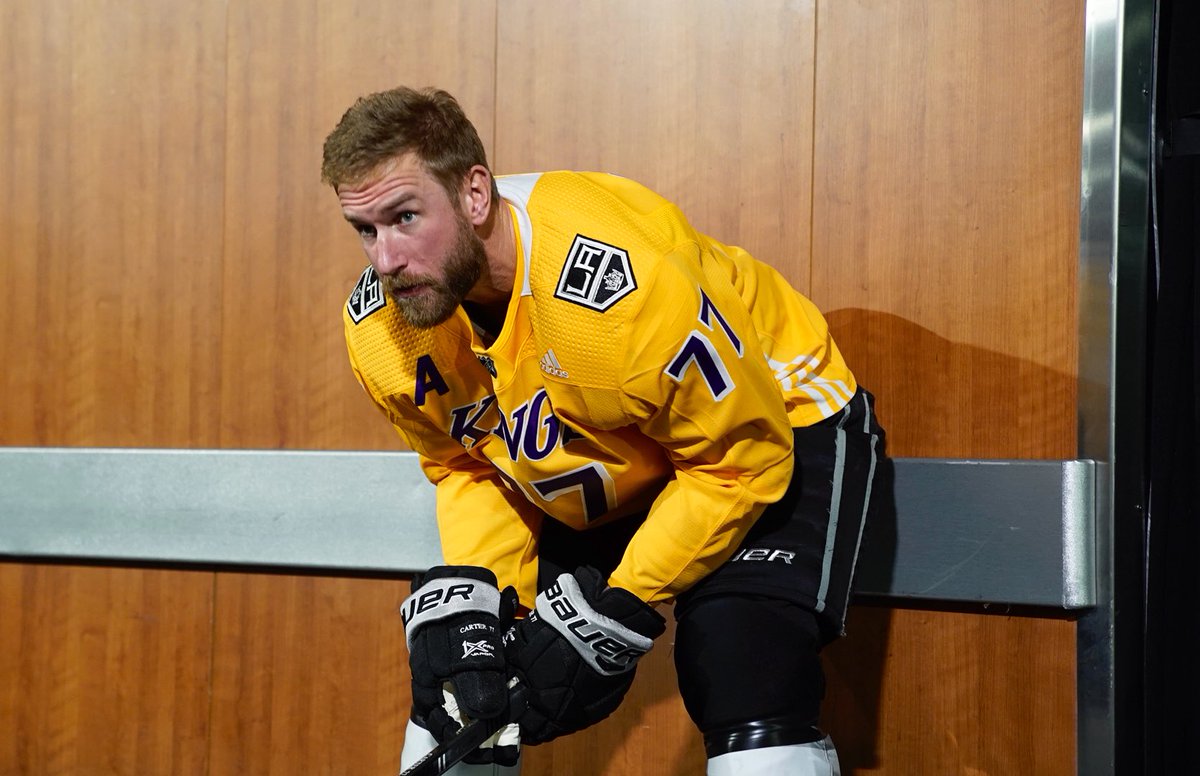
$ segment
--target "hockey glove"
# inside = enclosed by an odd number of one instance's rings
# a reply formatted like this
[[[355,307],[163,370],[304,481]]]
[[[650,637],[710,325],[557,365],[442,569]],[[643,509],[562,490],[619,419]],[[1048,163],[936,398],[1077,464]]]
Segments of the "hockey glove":
[[[412,593],[400,609],[406,630],[412,679],[412,717],[415,723],[429,731],[440,744],[453,737],[468,719],[489,719],[508,713],[508,678],[501,639],[503,630],[513,619],[516,595],[512,588],[499,592],[495,575],[486,568],[470,566],[440,566],[413,580]],[[467,762],[494,762],[511,766],[517,759],[520,744],[512,725],[467,758]]]
[[[620,704],[633,681],[637,660],[665,630],[665,619],[629,591],[607,587],[597,570],[580,568],[573,574],[562,574],[554,584],[538,596],[534,612],[511,627],[504,639],[510,671],[527,687],[529,706],[518,718],[523,743],[538,744],[585,728],[608,717]]]

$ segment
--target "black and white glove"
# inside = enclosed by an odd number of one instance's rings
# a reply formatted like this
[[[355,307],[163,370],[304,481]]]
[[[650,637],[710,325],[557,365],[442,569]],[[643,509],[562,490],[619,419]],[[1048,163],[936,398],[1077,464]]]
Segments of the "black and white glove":
[[[535,611],[511,627],[504,638],[509,671],[528,689],[528,708],[517,717],[522,742],[536,745],[585,728],[608,717],[620,704],[632,683],[638,658],[651,648],[654,639],[665,631],[665,619],[627,590],[608,587],[596,570],[582,567],[573,574],[562,574],[552,586],[537,597]]]
[[[488,719],[508,714],[508,675],[502,641],[503,627],[511,623],[516,605],[516,592],[511,588],[499,592],[495,575],[487,568],[471,566],[440,566],[413,580],[412,593],[402,606],[401,613],[405,625],[412,679],[412,721],[429,731],[440,744],[455,735],[468,719]],[[520,750],[515,726],[510,726],[466,758],[467,762],[496,762],[503,765],[515,764]]]

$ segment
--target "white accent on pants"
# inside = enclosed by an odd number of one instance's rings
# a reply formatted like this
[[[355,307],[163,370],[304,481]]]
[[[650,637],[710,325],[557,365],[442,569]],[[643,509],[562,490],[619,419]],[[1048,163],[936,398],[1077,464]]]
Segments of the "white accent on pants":
[[[759,748],[733,752],[708,759],[707,776],[840,776],[840,764],[831,738],[827,736],[822,740],[805,744]]]
[[[406,770],[437,746],[437,742],[430,732],[418,725],[410,719],[407,724],[401,758],[400,771]],[[513,766],[501,766],[493,763],[485,764],[471,764],[460,762],[446,771],[446,776],[520,776],[520,760]]]

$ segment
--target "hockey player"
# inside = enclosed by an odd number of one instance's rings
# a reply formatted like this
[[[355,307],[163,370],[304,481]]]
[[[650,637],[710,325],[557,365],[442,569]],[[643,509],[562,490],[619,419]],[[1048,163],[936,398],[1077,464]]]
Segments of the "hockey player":
[[[493,178],[477,133],[455,100],[444,91],[400,88],[359,99],[325,141],[323,172],[370,260],[343,310],[353,374],[419,458],[437,493],[437,517],[445,563],[419,578],[403,609],[410,650],[414,702],[401,762],[405,768],[472,717],[516,719],[452,773],[514,772],[521,744],[536,744],[584,729],[615,711],[633,680],[635,665],[666,627],[657,606],[673,601],[677,628],[674,657],[682,700],[705,740],[709,774],[836,774],[839,766],[831,740],[817,728],[823,681],[818,650],[840,634],[882,440],[869,393],[858,386],[816,308],[769,266],[692,228],[676,206],[634,181],[598,173],[554,172]],[[517,709],[509,706],[509,684],[525,693]]]

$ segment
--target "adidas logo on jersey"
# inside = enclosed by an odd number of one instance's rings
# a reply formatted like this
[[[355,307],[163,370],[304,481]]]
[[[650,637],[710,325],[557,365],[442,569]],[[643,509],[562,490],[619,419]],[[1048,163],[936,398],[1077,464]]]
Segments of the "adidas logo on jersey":
[[[552,349],[548,349],[540,361],[540,367],[542,371],[553,376],[565,379],[569,377],[568,372],[561,367],[555,354]]]

